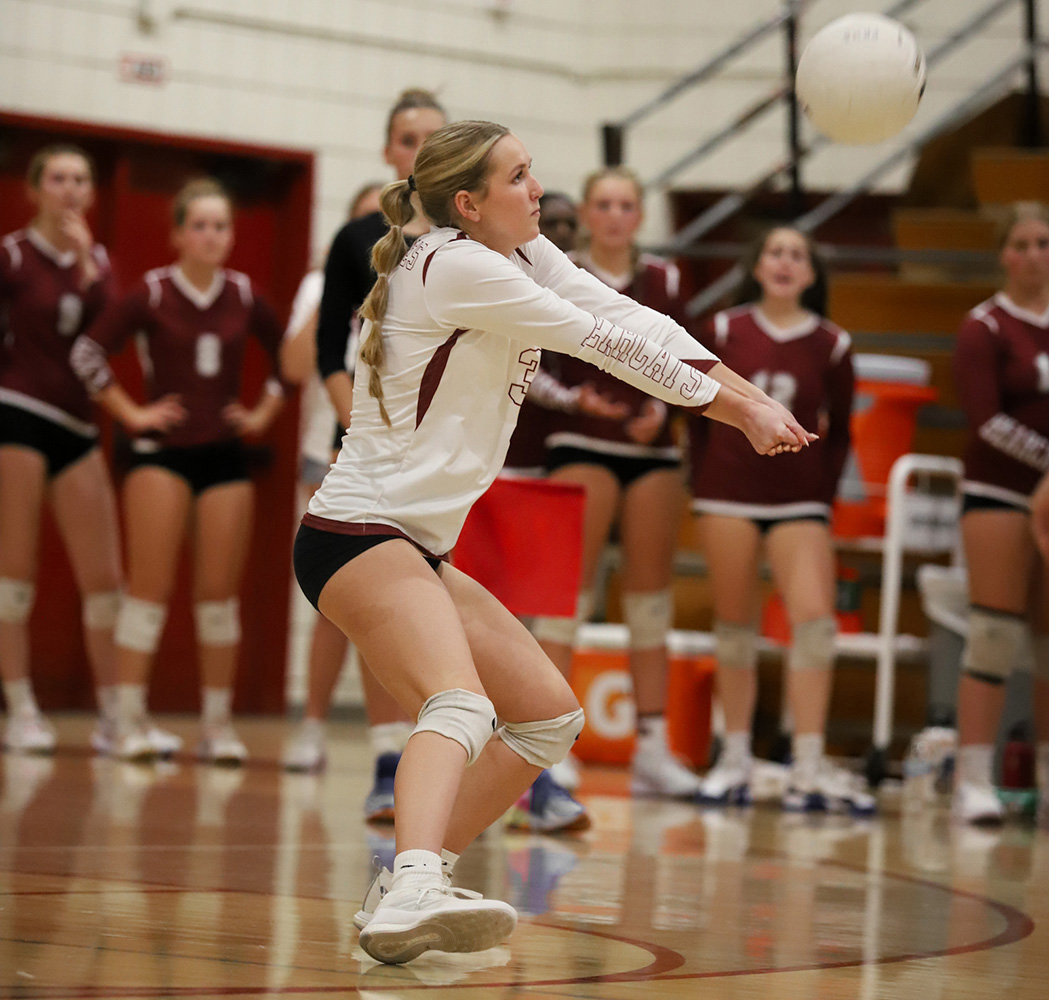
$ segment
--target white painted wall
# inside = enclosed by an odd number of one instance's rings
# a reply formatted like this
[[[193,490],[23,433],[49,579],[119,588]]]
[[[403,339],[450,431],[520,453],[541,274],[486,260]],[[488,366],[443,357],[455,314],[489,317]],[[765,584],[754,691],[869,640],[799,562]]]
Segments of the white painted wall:
[[[394,95],[409,85],[436,89],[453,116],[494,118],[510,125],[524,138],[534,156],[537,173],[547,186],[577,191],[581,177],[600,163],[599,123],[630,111],[749,26],[781,9],[776,0],[470,0],[0,0],[0,107],[14,111],[315,150],[319,154],[313,239],[319,253],[340,220],[349,194],[366,180],[389,176],[380,156],[386,112]],[[628,160],[649,177],[772,87],[783,71],[782,43],[774,36],[734,64],[715,82],[689,94],[639,128],[628,140]],[[925,126],[963,94],[984,67],[1001,64],[1017,49],[1020,27],[1019,4],[988,27],[977,41],[931,74],[929,92],[913,128]],[[783,156],[785,118],[775,113],[680,178],[680,185],[725,187],[747,182]],[[883,150],[835,148],[818,156],[806,169],[806,181],[816,188],[836,189],[864,173]],[[916,30],[928,50],[982,0],[929,0],[903,19]],[[168,78],[160,87],[121,81],[117,66],[126,53],[165,58]],[[811,0],[805,15],[804,37],[843,12],[888,6],[888,0]],[[881,183],[890,189],[906,183],[906,163]],[[658,204],[647,236],[660,237]],[[1049,27],[1049,0],[1039,0],[1044,22]]]

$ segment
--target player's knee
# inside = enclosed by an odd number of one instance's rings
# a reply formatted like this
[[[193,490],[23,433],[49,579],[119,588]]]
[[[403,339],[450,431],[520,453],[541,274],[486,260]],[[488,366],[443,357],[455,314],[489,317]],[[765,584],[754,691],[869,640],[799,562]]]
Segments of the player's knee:
[[[0,578],[0,622],[11,624],[24,624],[28,619],[34,603],[35,587],[31,582],[9,578]]]
[[[118,612],[114,632],[114,641],[118,647],[150,655],[156,652],[167,616],[166,606],[159,603],[124,595]]]
[[[85,595],[82,604],[82,620],[84,627],[90,630],[112,630],[116,623],[121,603],[121,592],[117,590],[103,591]]]
[[[581,708],[577,708],[551,719],[517,723],[505,723],[498,729],[498,735],[507,746],[530,764],[544,768],[552,767],[564,759],[582,730],[584,723],[584,714]]]
[[[459,743],[467,753],[467,765],[472,764],[479,756],[495,731],[496,715],[494,705],[487,697],[462,689],[449,689],[435,694],[426,700],[419,713],[413,735],[422,732],[433,732]]]
[[[623,597],[624,617],[628,628],[630,648],[634,650],[645,650],[654,649],[665,645],[667,634],[671,627],[673,615],[673,604],[671,591],[665,590],[660,592],[626,593]]]
[[[752,625],[743,625],[719,621],[714,623],[715,653],[719,667],[730,670],[752,670],[756,668],[758,653],[758,635],[756,627]]]
[[[588,590],[578,593],[575,617],[536,617],[532,627],[532,634],[539,641],[571,646],[575,643],[579,626],[590,618],[595,605],[595,596],[593,591]]]
[[[822,617],[792,625],[792,643],[786,659],[788,670],[828,670],[832,668],[835,652],[835,640],[837,632],[837,623],[833,616],[827,615]]]
[[[198,639],[202,645],[213,646],[229,646],[238,644],[241,636],[239,601],[236,597],[224,600],[198,601],[194,607],[194,614]]]
[[[978,680],[993,684],[1002,684],[1016,667],[1024,645],[1028,628],[1027,622],[1022,616],[981,607],[972,606],[969,613],[969,631],[963,658],[963,669],[966,674]]]

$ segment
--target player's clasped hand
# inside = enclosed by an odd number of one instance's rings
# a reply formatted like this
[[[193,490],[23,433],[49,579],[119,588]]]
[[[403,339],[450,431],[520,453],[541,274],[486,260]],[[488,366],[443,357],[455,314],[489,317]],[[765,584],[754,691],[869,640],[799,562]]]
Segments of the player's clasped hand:
[[[132,434],[155,432],[165,433],[184,422],[188,414],[177,394],[169,394],[153,402],[139,407],[124,421],[127,428]]]

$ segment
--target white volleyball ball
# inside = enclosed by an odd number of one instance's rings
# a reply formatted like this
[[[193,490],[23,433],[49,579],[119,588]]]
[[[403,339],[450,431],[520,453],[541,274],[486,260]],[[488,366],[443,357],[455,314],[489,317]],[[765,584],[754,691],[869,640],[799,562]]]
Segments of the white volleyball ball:
[[[796,80],[798,100],[814,126],[827,137],[845,144],[873,144],[894,136],[912,120],[925,87],[926,73],[924,54],[913,34],[898,22],[876,13],[857,13],[844,16],[830,23],[815,34],[805,47],[798,65]]]

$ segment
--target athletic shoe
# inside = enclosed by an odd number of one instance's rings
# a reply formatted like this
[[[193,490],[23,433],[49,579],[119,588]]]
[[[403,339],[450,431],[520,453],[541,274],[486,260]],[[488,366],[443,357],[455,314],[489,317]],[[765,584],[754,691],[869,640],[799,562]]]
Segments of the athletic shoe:
[[[376,873],[367,891],[361,907],[353,917],[354,926],[359,930],[363,930],[370,922],[379,903],[392,887],[393,881],[393,873],[384,865]],[[444,886],[457,898],[466,899],[483,899],[482,894],[475,891],[452,886],[449,876],[443,875]]]
[[[651,795],[675,798],[692,798],[699,793],[701,785],[700,778],[665,746],[637,750],[632,760],[631,792],[635,795]]]
[[[176,734],[161,728],[153,721],[147,719],[145,728],[146,737],[152,745],[157,756],[161,758],[171,758],[183,748],[183,739]]]
[[[579,760],[573,754],[568,753],[563,760],[553,766],[550,770],[556,783],[562,788],[570,792],[576,791],[582,782],[581,766]]]
[[[375,761],[375,775],[373,787],[366,798],[364,805],[365,820],[369,822],[394,822],[394,796],[395,776],[401,754],[394,752],[388,752],[378,756]]]
[[[202,736],[197,748],[197,756],[203,762],[219,765],[237,766],[243,763],[248,758],[247,749],[236,734],[231,723],[227,722],[217,724],[205,724],[202,728]]]
[[[782,808],[789,812],[820,812],[850,814],[856,816],[871,816],[876,810],[876,800],[866,789],[866,782],[861,776],[833,764],[824,757],[816,768],[801,769],[796,764],[791,770],[788,788],[782,798]]]
[[[361,932],[359,942],[362,949],[377,961],[389,964],[408,962],[429,950],[452,952],[478,952],[497,946],[507,939],[516,925],[517,913],[509,904],[496,900],[458,898],[445,886],[440,887],[391,889],[382,897],[368,924]]]
[[[128,762],[143,763],[148,763],[154,760],[157,755],[155,747],[148,737],[148,732],[144,724],[138,724],[122,725],[118,723],[114,730],[112,748],[110,754],[114,759]]]
[[[958,780],[952,800],[952,815],[963,822],[973,824],[999,824],[1005,819],[1005,808],[998,796],[995,787],[990,782],[975,782]]]
[[[556,782],[549,770],[543,770],[529,789],[520,797],[507,815],[507,826],[511,829],[532,832],[563,832],[586,830],[591,822],[584,806]]]
[[[738,759],[729,759],[722,757],[701,781],[696,797],[699,804],[726,806],[732,805],[743,806],[750,805],[752,800],[750,785],[753,767],[753,759],[749,757]]]
[[[285,770],[299,772],[317,772],[323,770],[327,763],[323,726],[316,720],[306,719],[301,725],[291,743],[283,755],[282,764]]]
[[[117,724],[115,719],[111,719],[100,715],[90,737],[90,745],[95,752],[104,756],[112,755],[115,743],[117,731]]]
[[[3,747],[10,752],[28,754],[49,754],[54,752],[56,741],[54,729],[48,721],[37,711],[8,715],[3,740]]]

